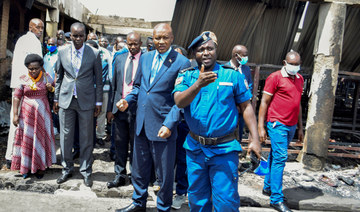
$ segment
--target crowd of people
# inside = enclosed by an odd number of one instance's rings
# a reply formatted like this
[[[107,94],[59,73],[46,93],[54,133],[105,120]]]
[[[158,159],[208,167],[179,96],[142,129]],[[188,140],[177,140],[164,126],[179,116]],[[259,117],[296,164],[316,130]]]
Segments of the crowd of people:
[[[248,63],[248,48],[237,43],[232,50],[232,56],[226,64],[217,63],[217,36],[212,31],[205,31],[195,38],[187,49],[173,44],[174,36],[170,24],[160,23],[153,28],[153,37],[148,37],[144,48],[139,32],[130,32],[125,38],[118,36],[112,46],[106,36],[99,37],[94,33],[86,34],[85,24],[77,22],[72,24],[69,32],[58,30],[56,37],[45,38],[45,49],[39,40],[43,33],[44,25],[40,19],[32,19],[29,24],[29,31],[18,40],[15,47],[12,66],[11,87],[13,91],[11,118],[13,124],[10,128],[6,158],[14,171],[18,170],[25,179],[32,173],[40,179],[46,174],[46,169],[56,162],[55,147],[55,136],[60,139],[62,173],[57,180],[58,185],[68,181],[74,172],[74,159],[79,157],[80,171],[86,186],[91,187],[93,183],[92,175],[93,149],[96,144],[102,146],[107,138],[111,140],[110,156],[115,162],[114,168],[115,178],[107,183],[108,188],[124,186],[130,177],[134,190],[131,205],[115,211],[145,211],[149,185],[153,185],[157,195],[157,211],[168,211],[172,208],[180,209],[188,196],[190,211],[239,211],[240,199],[238,188],[238,168],[244,124],[250,130],[248,150],[261,159],[261,144],[269,135],[271,142],[271,151],[268,158],[269,172],[264,181],[263,194],[270,197],[270,206],[279,211],[291,211],[285,203],[282,191],[282,176],[287,156],[287,148],[297,129],[299,142],[303,139],[302,116],[300,103],[304,80],[300,74],[300,55],[292,51],[285,56],[283,68],[271,74],[266,80],[257,121],[255,111],[250,102],[252,95],[252,75]],[[176,182],[175,196],[173,192],[174,178]],[[130,170],[126,169],[129,160]]]

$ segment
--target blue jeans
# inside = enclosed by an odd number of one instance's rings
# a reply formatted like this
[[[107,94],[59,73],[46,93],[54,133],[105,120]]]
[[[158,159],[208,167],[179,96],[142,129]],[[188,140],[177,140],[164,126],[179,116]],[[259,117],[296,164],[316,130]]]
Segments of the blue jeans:
[[[282,190],[282,184],[284,167],[288,157],[288,151],[287,153],[289,143],[293,139],[296,128],[296,125],[292,126],[287,126],[277,121],[273,122],[268,122],[267,127],[268,133],[271,140],[271,149],[268,160],[269,166],[269,174],[265,176],[264,185],[264,190],[271,190],[270,203],[272,204],[276,204],[283,201],[284,196]]]
[[[239,211],[240,203],[240,198],[238,192],[238,174],[237,170],[239,159],[238,152],[235,151],[225,154],[218,155],[210,158],[206,157],[202,151],[194,152],[187,150],[186,153],[186,157],[189,185],[188,192],[188,196],[190,211],[195,212],[205,212],[212,211],[212,204],[214,207],[214,212],[228,212]]]

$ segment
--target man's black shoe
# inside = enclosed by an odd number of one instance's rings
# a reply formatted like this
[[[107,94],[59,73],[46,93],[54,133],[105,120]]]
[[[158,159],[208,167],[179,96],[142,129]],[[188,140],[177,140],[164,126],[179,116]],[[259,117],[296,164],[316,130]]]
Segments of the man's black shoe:
[[[93,185],[93,181],[91,177],[92,176],[87,176],[89,177],[84,177],[84,182],[85,186],[90,187]]]
[[[116,209],[115,212],[145,212],[146,210],[146,208],[145,207],[141,207],[136,205],[133,204],[135,203],[131,203],[130,205],[124,208],[120,209]]]
[[[80,154],[80,153],[81,152],[77,151],[72,153],[73,159],[74,160],[78,158],[79,158]]]
[[[72,176],[72,174],[64,174],[57,179],[57,184],[61,184],[67,181],[69,177],[70,179]]]
[[[100,145],[100,146],[104,146],[105,144],[104,140],[100,138],[97,138],[96,141],[96,143]]]
[[[116,177],[114,181],[107,182],[107,186],[109,189],[112,188],[122,186],[126,185],[125,184],[125,178],[121,177],[117,178]]]
[[[262,192],[263,195],[267,196],[271,196],[271,190],[267,189],[263,189]]]
[[[292,212],[284,202],[280,202],[276,204],[270,204],[271,207],[280,212]]]

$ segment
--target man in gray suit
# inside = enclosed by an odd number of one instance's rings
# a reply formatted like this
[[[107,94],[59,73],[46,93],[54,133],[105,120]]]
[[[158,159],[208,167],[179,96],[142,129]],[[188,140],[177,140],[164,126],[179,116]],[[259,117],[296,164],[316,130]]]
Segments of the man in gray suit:
[[[60,50],[58,54],[58,61],[56,65],[56,71],[58,75],[55,88],[54,107],[55,112],[59,111],[60,125],[61,130],[60,135],[60,143],[63,169],[62,174],[57,180],[58,185],[64,182],[72,176],[73,166],[72,148],[74,139],[75,122],[77,119],[81,128],[79,132],[80,148],[80,173],[84,176],[84,185],[91,187],[93,182],[91,178],[93,157],[92,159],[93,143],[93,124],[94,118],[101,112],[103,86],[102,83],[102,72],[101,59],[99,51],[84,44],[85,36],[85,26],[78,22],[71,25],[71,32],[72,44]]]

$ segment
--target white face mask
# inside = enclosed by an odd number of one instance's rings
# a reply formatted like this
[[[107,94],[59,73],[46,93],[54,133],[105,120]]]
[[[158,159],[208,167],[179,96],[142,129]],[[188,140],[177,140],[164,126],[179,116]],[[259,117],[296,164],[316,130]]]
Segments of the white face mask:
[[[300,69],[300,65],[294,65],[288,64],[285,60],[286,66],[285,64],[285,68],[288,73],[288,74],[292,75],[296,75],[297,73]]]

